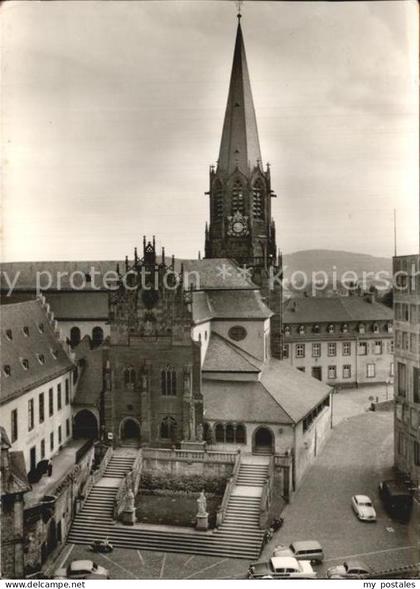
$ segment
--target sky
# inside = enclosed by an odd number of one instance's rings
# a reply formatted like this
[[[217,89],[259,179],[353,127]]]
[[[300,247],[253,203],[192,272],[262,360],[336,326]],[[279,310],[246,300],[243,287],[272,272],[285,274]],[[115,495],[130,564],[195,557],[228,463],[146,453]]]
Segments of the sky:
[[[235,2],[229,1],[59,1],[51,2],[7,2],[2,5],[2,71],[3,158],[2,200],[3,224],[2,253],[5,261],[121,259],[141,243],[143,235],[156,235],[157,243],[178,257],[191,258],[204,251],[204,226],[208,218],[208,168],[217,161],[236,32]],[[271,164],[272,186],[278,197],[272,202],[279,249],[286,253],[308,249],[335,249],[384,256],[393,255],[393,209],[397,209],[397,239],[398,255],[418,252],[418,24],[416,0],[380,2],[244,2],[242,23],[263,159]]]

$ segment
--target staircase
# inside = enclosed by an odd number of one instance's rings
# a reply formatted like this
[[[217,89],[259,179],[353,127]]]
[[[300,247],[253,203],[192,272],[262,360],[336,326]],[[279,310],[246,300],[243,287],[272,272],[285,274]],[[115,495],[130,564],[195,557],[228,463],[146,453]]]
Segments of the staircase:
[[[124,478],[125,474],[130,471],[136,458],[131,455],[119,454],[114,453],[104,472],[104,477],[109,478]]]
[[[77,514],[73,522],[67,541],[71,543],[82,544],[90,543],[95,539],[102,539],[110,535],[111,530],[115,523],[113,518],[114,502],[119,486],[126,473],[130,471],[136,456],[114,453],[105,470],[104,475],[92,489],[84,503],[82,510]]]
[[[106,470],[103,478],[94,486],[85,503],[82,511],[76,516],[68,538],[68,543],[87,544],[96,539],[107,538],[116,547],[164,552],[184,553],[235,558],[255,559],[259,556],[264,532],[259,527],[259,513],[262,488],[268,474],[268,460],[264,457],[254,457],[252,463],[241,464],[236,484],[232,491],[222,525],[214,531],[201,531],[185,528],[180,528],[140,523],[130,527],[112,521],[113,503],[122,476],[130,469],[130,463],[119,456],[112,459]]]

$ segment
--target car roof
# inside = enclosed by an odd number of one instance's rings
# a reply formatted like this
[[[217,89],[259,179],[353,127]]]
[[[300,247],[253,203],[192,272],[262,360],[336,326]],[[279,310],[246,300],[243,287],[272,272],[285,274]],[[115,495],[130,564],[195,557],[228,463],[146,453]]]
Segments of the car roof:
[[[367,501],[371,502],[371,498],[366,495],[356,495],[354,496],[357,500],[358,501]]]
[[[92,569],[94,564],[92,560],[75,560],[70,563],[70,567],[72,571],[79,570],[90,570]]]
[[[274,568],[274,569],[283,568],[299,568],[299,565],[296,559],[296,558],[289,556],[286,556],[282,557],[273,557],[271,558],[271,562]]]
[[[347,565],[347,569],[348,568],[364,569],[368,571],[370,570],[370,568],[364,561],[355,559],[347,559],[343,564]]]
[[[297,541],[293,542],[290,546],[292,546],[295,551],[304,550],[322,550],[322,548],[319,542],[314,540],[306,540],[304,541]]]

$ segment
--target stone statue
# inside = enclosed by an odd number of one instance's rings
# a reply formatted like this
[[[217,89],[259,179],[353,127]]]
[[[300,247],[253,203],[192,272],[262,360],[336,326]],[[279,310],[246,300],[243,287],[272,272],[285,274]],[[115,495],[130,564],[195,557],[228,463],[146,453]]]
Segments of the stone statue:
[[[198,511],[197,515],[199,516],[203,516],[207,514],[207,503],[206,498],[204,492],[204,490],[202,490],[197,500],[198,507]]]
[[[129,511],[134,511],[135,509],[135,497],[133,492],[131,488],[130,488],[127,493],[126,500],[126,510]]]

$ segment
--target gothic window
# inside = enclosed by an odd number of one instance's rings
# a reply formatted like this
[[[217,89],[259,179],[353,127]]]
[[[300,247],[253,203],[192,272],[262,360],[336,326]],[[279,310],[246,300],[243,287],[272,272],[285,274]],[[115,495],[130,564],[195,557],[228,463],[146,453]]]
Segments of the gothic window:
[[[160,437],[163,439],[169,439],[174,440],[176,436],[176,432],[177,426],[176,420],[172,417],[168,416],[163,419],[160,426]]]
[[[215,434],[216,442],[224,442],[224,428],[222,424],[217,424],[215,428]]]
[[[222,184],[217,180],[214,185],[213,192],[213,212],[215,220],[220,220],[223,216],[224,207],[223,204],[223,191]]]
[[[257,179],[253,187],[253,204],[252,209],[254,218],[264,220],[264,187],[260,179]]]
[[[233,185],[232,194],[232,202],[231,200],[232,208],[232,214],[238,211],[242,214],[244,213],[244,199],[243,188],[241,183],[238,179]]]
[[[136,381],[136,372],[134,368],[125,368],[123,372],[124,381],[124,385],[128,387],[131,387],[135,385]]]
[[[235,438],[235,434],[233,425],[227,423],[225,431],[226,441],[228,443],[233,443]]]
[[[177,377],[175,369],[168,366],[161,371],[161,394],[167,396],[176,396],[177,392]]]
[[[97,347],[102,344],[104,336],[102,327],[97,326],[93,328],[92,333],[92,347]]]
[[[81,333],[79,327],[75,326],[73,326],[70,331],[70,343],[71,347],[73,347],[77,346],[80,342],[81,337]]]
[[[210,424],[206,422],[204,422],[203,427],[203,440],[209,444],[213,443],[212,442],[212,439],[211,428]]]

